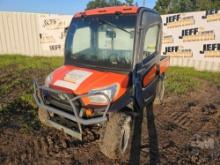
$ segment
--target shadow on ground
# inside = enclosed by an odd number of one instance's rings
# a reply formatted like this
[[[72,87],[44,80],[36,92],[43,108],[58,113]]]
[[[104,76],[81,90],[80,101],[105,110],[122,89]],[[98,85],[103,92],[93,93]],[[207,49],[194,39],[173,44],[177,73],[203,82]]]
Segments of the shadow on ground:
[[[160,157],[158,144],[158,140],[156,127],[154,119],[153,106],[154,105],[150,105],[145,108],[140,110],[140,113],[138,117],[137,116],[134,122],[133,135],[132,140],[130,157],[129,164],[133,165],[134,164],[140,164],[141,152],[141,151],[143,147],[141,143],[142,141],[142,125],[144,117],[144,114],[146,114],[147,123],[147,127],[145,127],[143,128],[145,129],[147,128],[148,136],[148,140],[149,156],[149,160],[148,160],[150,165],[160,164]],[[146,113],[143,112],[146,111]]]

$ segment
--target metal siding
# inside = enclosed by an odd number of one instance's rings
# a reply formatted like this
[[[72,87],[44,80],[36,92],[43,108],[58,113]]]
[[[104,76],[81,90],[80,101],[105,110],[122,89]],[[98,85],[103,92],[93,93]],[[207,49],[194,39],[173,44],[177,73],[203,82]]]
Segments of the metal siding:
[[[23,13],[21,13],[20,18],[20,24],[22,31],[22,37],[23,41],[22,46],[22,51],[23,49],[22,54],[26,55],[27,53],[28,55],[28,45],[27,47],[28,40],[27,42],[28,38],[27,34],[26,30],[27,32],[26,26],[25,17]]]
[[[29,37],[28,36],[29,41],[28,39],[28,45],[29,53],[32,57],[34,54],[34,50],[33,35],[33,31],[32,33],[33,29],[30,22],[31,16],[31,14],[27,14],[29,15],[26,15],[26,19],[27,29],[27,34]]]
[[[17,45],[16,41],[15,37],[16,39],[16,35],[15,32],[16,26],[14,22],[13,17],[14,14],[11,14],[8,18],[8,24],[9,28],[10,40],[12,52],[12,54],[15,54],[16,52],[16,45]]]
[[[16,14],[17,24],[17,31],[19,39],[19,45],[18,43],[19,46],[19,50],[18,48],[17,54],[23,54],[25,52],[24,43],[24,37],[23,32],[21,18],[21,14],[23,13],[18,13]]]
[[[43,55],[44,54],[40,45],[39,34],[38,25],[37,18],[37,14],[34,14],[32,21],[33,24],[34,34],[37,34],[35,35],[36,49],[37,47],[36,55]]]
[[[13,25],[12,23],[14,37],[15,47],[15,51],[14,49],[16,55],[19,51],[19,40],[18,25],[16,16],[17,15],[13,13],[12,19],[13,21]]]
[[[24,24],[22,25],[24,25],[23,27],[25,30],[24,34],[25,32],[26,46],[27,54],[32,55],[31,50],[31,40],[29,30],[31,29],[30,25],[28,21],[28,16],[30,15],[24,14],[23,15],[24,19]]]
[[[30,23],[32,28],[32,38],[33,42],[32,40],[33,44],[33,55],[41,54],[38,52],[38,48],[37,35],[36,27],[34,23],[35,21],[35,15],[33,14],[30,15],[32,16],[28,19],[30,19]]]
[[[8,28],[6,24],[7,24],[7,17],[6,13],[3,13],[2,17],[3,21],[2,26],[1,24],[2,27],[1,28],[3,29],[3,33],[5,48],[4,53],[10,52],[9,47],[8,49],[9,44],[8,41],[9,43],[8,38],[9,40],[8,35]]]
[[[2,17],[2,15],[0,15],[0,53],[3,54],[5,49],[5,45],[6,46],[4,42],[4,35],[3,37],[4,33],[3,35],[4,32],[2,26],[3,22]]]
[[[19,14],[15,14],[15,19],[16,31],[17,37],[15,41],[16,43],[17,41],[17,49],[16,54],[18,54],[22,52],[22,48],[23,40],[22,35],[23,37],[22,30],[20,20],[20,14],[18,13]]]
[[[11,54],[14,54],[15,43],[13,39],[14,38],[13,33],[12,22],[11,18],[12,14],[7,13],[7,20],[6,24],[7,28],[6,26],[8,33],[6,33],[8,37],[8,47]]]
[[[39,25],[39,19],[40,13],[34,13],[12,12],[0,12],[0,54],[19,54],[35,56],[36,55],[48,56],[52,56],[63,55],[63,50],[45,50],[43,49],[43,45],[40,41],[39,34],[40,34]],[[72,16],[61,15],[49,14],[43,14],[46,15],[46,19],[49,19],[53,17],[56,17],[60,19],[66,19],[70,22]]]

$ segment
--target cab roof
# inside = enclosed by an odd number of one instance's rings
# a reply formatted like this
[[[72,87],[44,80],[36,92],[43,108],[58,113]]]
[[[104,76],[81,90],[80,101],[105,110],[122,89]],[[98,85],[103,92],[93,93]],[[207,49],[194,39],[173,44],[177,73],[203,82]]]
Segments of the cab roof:
[[[114,14],[120,13],[121,14],[136,14],[138,11],[139,7],[135,6],[113,6],[111,7],[99,8],[88,10],[82,11],[84,12],[79,12],[74,15],[75,19],[77,17],[86,16],[97,15]]]

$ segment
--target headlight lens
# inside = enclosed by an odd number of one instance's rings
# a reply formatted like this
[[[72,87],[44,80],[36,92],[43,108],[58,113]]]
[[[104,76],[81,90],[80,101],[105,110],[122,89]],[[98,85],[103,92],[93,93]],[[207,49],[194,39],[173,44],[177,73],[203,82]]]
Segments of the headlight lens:
[[[102,89],[95,90],[91,90],[89,93],[93,94],[98,93],[104,93],[110,100],[111,101],[112,101],[116,94],[119,88],[118,89],[118,84],[114,84],[110,86]],[[88,97],[91,103],[100,104],[106,104],[108,103],[108,99],[103,95],[99,94],[95,95],[92,95]]]
[[[48,87],[49,87],[50,82],[51,84],[52,78],[52,73],[48,75],[45,80],[45,86]]]

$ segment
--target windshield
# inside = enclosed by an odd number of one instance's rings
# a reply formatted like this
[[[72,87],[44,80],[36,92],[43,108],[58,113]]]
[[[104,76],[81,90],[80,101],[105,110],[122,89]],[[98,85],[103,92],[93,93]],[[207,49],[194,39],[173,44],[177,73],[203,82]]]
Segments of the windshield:
[[[121,69],[126,70],[130,69],[131,67],[133,55],[133,49],[136,19],[135,15],[104,15],[100,16],[93,16],[81,18],[77,18],[73,19],[68,31],[65,48],[66,64],[74,64],[105,68]]]

